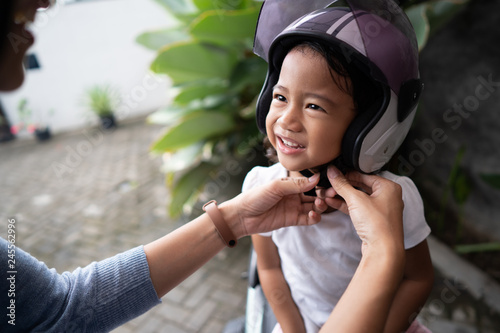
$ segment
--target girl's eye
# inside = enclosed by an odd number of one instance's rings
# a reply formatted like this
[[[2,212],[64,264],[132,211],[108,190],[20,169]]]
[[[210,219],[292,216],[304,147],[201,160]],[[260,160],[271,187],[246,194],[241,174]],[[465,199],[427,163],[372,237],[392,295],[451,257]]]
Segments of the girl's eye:
[[[318,105],[314,104],[310,104],[306,107],[314,110],[322,111],[326,111],[323,108]]]
[[[274,94],[274,97],[273,98],[277,100],[282,102],[286,102],[286,98],[282,95],[278,94]]]

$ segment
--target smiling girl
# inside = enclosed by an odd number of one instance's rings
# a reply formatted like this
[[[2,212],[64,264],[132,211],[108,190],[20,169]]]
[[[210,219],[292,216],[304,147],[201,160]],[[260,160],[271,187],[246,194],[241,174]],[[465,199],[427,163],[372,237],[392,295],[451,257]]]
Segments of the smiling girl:
[[[243,192],[277,178],[322,172],[326,165],[333,164],[345,172],[356,170],[379,175],[397,183],[402,187],[404,206],[403,216],[406,257],[405,271],[401,279],[385,325],[384,332],[396,332],[423,329],[414,319],[425,302],[433,283],[433,270],[426,241],[430,229],[425,221],[422,200],[411,179],[380,170],[383,165],[379,156],[396,150],[407,132],[411,119],[407,120],[402,115],[414,113],[415,104],[405,102],[407,90],[417,89],[410,93],[410,99],[421,90],[414,61],[409,61],[410,72],[414,73],[395,84],[389,72],[384,78],[381,74],[394,66],[403,74],[406,68],[398,68],[398,57],[412,59],[411,54],[393,56],[406,46],[398,38],[384,38],[385,47],[377,49],[379,56],[389,59],[396,59],[392,64],[377,66],[363,45],[359,44],[359,36],[363,31],[359,22],[363,17],[390,29],[390,25],[368,11],[359,11],[351,8],[352,1],[348,5],[311,11],[287,27],[275,38],[264,57],[269,61],[269,73],[258,104],[257,119],[259,127],[267,136],[272,161],[277,163],[269,167],[257,167],[249,172],[243,185]],[[322,222],[314,226],[285,228],[264,234],[251,236],[257,256],[258,275],[264,292],[278,321],[275,332],[319,332],[349,284],[362,257],[362,243],[356,232],[348,215],[330,208],[322,217]],[[259,28],[267,31],[264,18],[272,3],[267,2],[261,13],[256,40],[258,45]],[[391,126],[379,125],[375,121],[384,122],[392,111],[402,114]],[[369,149],[359,142],[375,136]],[[325,189],[317,187],[316,196],[325,197]],[[376,128],[385,126],[389,134]],[[376,145],[381,141],[386,146],[381,149]],[[405,15],[397,10],[394,15]],[[406,104],[412,110],[403,110]],[[396,36],[400,32],[389,30]],[[368,153],[376,151],[373,158]],[[394,130],[399,125],[404,129]],[[282,4],[287,1],[273,1]],[[365,163],[366,159],[375,162]]]

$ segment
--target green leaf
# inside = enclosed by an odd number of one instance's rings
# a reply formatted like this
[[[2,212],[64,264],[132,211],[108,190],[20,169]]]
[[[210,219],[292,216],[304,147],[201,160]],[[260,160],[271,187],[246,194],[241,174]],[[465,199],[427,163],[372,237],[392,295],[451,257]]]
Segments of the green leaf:
[[[181,117],[185,116],[190,113],[199,110],[194,110],[189,108],[172,105],[163,108],[151,114],[147,117],[147,122],[153,124],[165,125],[170,126],[177,122]]]
[[[182,213],[184,204],[192,197],[198,193],[209,177],[210,173],[214,171],[217,167],[216,165],[204,162],[185,173],[174,185],[172,191],[172,199],[169,206],[169,214],[173,217],[179,216]]]
[[[202,143],[196,143],[189,146],[178,150],[174,153],[164,156],[164,163],[161,168],[163,172],[168,173],[178,172],[194,166],[200,163],[202,155],[204,144]]]
[[[266,62],[260,58],[255,56],[256,57],[246,58],[239,62],[235,67],[231,75],[230,80],[229,87],[234,91],[239,91],[244,88],[248,86],[255,87],[256,91],[251,93],[257,95],[262,87],[264,80],[266,76],[268,66]]]
[[[245,1],[239,0],[230,0],[232,1],[224,0],[193,0],[195,5],[200,11],[215,10],[232,10],[241,9],[245,7],[250,5],[254,6],[254,3],[247,4]]]
[[[148,48],[156,51],[168,44],[180,41],[187,41],[192,37],[180,27],[171,28],[160,30],[141,33],[136,39],[136,42]]]
[[[458,11],[462,10],[469,1],[470,0],[442,0],[436,2],[430,3],[428,9],[427,14],[430,26],[430,34],[434,33],[446,24],[456,15]]]
[[[496,251],[500,251],[500,242],[491,242],[487,243],[478,243],[476,244],[458,245],[454,248],[456,252],[462,254],[472,253],[483,252]]]
[[[195,100],[202,99],[210,95],[224,94],[228,90],[227,81],[218,79],[214,80],[206,80],[182,87],[179,89],[179,93],[174,98],[173,102],[181,105],[185,105]]]
[[[236,56],[233,52],[220,48],[208,46],[195,41],[188,41],[186,42],[180,42],[172,44],[163,49],[152,63],[151,68],[155,73],[165,73],[172,79],[174,84],[179,84],[191,81],[215,78],[220,78],[227,79],[229,76],[233,67],[236,62]]]
[[[235,124],[233,120],[230,116],[217,112],[212,112],[200,111],[189,115],[185,118],[176,126],[169,128],[162,138],[153,144],[151,150],[158,152],[171,152],[216,135],[220,135],[226,133],[234,128]]]
[[[480,175],[481,179],[489,185],[496,189],[500,189],[500,174],[484,174],[484,173]]]
[[[234,43],[241,44],[243,40],[248,39],[252,40],[255,32],[255,27],[259,13],[259,8],[251,8],[249,9],[235,11],[217,10],[207,11],[201,14],[195,22],[191,26],[190,30],[192,35],[199,40],[219,44],[229,44]]]
[[[427,16],[427,10],[428,4],[420,4],[411,7],[406,10],[406,13],[412,24],[414,28],[416,35],[418,43],[419,50],[421,50],[425,45],[427,41],[429,36],[430,28],[429,22]]]
[[[210,0],[193,0],[194,5],[201,11],[216,9],[214,5],[216,1]]]
[[[454,198],[459,205],[463,205],[467,199],[469,194],[471,191],[472,185],[462,167],[461,168],[462,161],[466,151],[466,147],[462,146],[457,153],[450,175],[448,182],[449,186]]]
[[[163,6],[165,8],[171,13],[176,16],[183,16],[195,14],[198,12],[197,8],[196,8],[191,0],[156,0],[156,2]]]
[[[207,96],[201,100],[196,100],[191,103],[194,105],[200,105],[201,108],[207,110],[213,110],[217,109],[218,111],[227,113],[228,112],[237,113],[237,109],[231,108],[233,97],[229,94],[215,94]]]
[[[464,205],[472,189],[472,184],[467,176],[462,169],[459,169],[454,180],[452,185],[453,189],[453,194],[455,201],[460,205]]]

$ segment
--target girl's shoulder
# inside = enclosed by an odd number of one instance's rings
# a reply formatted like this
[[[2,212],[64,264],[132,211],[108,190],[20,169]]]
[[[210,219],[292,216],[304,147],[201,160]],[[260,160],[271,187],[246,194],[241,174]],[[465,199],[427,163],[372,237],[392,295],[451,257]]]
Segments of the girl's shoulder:
[[[272,180],[287,177],[287,171],[279,162],[269,167],[257,166],[251,169],[247,174],[243,183],[242,191],[245,191],[254,187],[262,185],[267,183]]]
[[[382,177],[392,181],[398,184],[402,187],[403,195],[403,197],[410,195],[416,195],[420,198],[420,195],[416,186],[413,181],[409,178],[405,176],[400,176],[395,174],[388,171],[383,171],[378,174],[378,175]]]
[[[408,249],[413,247],[423,241],[428,236],[431,231],[426,221],[424,210],[423,201],[417,187],[411,179],[405,176],[399,176],[387,171],[379,172],[380,176],[397,183],[402,187],[402,197],[404,204],[403,217],[405,240],[405,248]]]
[[[402,194],[403,200],[405,204],[404,213],[412,211],[423,211],[423,204],[421,196],[418,189],[414,183],[411,179],[405,176],[400,176],[387,171],[379,172],[379,176],[383,177],[396,183],[400,185],[402,189]]]

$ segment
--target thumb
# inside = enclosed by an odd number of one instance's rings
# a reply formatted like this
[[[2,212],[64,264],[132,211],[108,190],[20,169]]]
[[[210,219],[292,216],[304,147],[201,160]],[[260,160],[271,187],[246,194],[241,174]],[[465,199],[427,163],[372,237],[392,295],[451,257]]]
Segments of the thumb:
[[[297,194],[301,193],[306,192],[313,189],[318,184],[319,180],[319,174],[316,174],[308,178],[304,177],[291,178],[293,177],[281,178],[280,180],[276,180],[273,187],[275,188],[277,192],[284,196],[292,194]]]
[[[348,201],[351,196],[356,193],[356,190],[336,167],[332,166],[328,167],[327,175],[332,186],[336,193],[341,196],[344,200]]]

